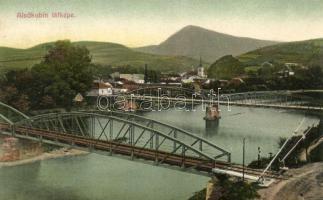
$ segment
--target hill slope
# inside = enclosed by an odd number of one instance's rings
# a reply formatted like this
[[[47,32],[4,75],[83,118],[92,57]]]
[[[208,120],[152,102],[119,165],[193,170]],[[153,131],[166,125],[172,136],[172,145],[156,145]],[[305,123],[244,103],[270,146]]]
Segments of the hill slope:
[[[266,46],[275,44],[278,42],[270,41],[260,40],[249,38],[241,37],[237,37],[221,33],[195,26],[187,26],[182,29],[171,36],[165,41],[158,45],[147,46],[134,49],[138,51],[155,54],[164,55],[178,55],[185,56],[197,59],[201,56],[205,60],[209,62],[214,62],[219,58],[225,55],[239,55],[246,52]]]
[[[265,61],[274,62],[284,63],[288,62],[295,63],[299,63],[305,65],[319,65],[323,68],[323,39],[314,39],[310,40],[295,42],[284,43],[261,48],[238,56],[239,60],[246,65],[259,65]]]
[[[191,58],[180,56],[167,56],[153,55],[151,54],[138,52],[119,44],[103,42],[98,42],[83,41],[79,42],[73,42],[73,44],[87,47],[91,53],[94,63],[116,66],[123,66],[130,65],[134,67],[143,67],[147,63],[151,69],[157,69],[163,71],[183,71],[187,69],[191,68],[192,65],[198,65],[198,61]],[[40,62],[42,58],[53,44],[54,43],[45,43],[26,49],[17,49],[5,47],[0,47],[0,72],[6,71],[10,68],[23,68],[30,67],[35,64]]]

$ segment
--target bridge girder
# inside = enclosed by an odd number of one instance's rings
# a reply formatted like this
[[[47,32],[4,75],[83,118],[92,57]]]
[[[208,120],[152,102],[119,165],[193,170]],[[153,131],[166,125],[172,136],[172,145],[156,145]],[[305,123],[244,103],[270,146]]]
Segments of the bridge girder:
[[[220,162],[217,158],[227,157],[230,162],[230,153],[197,136],[195,137],[179,129],[172,129],[166,132],[156,128],[156,125],[164,125],[153,120],[143,123],[139,123],[135,115],[130,115],[126,118],[119,113],[109,113],[109,114],[81,112],[70,112],[68,113],[56,113],[40,115],[15,123],[13,127],[19,128],[19,134],[23,132],[28,135],[32,135],[29,130],[40,131],[45,131],[56,134],[58,136],[63,135],[75,137],[75,141],[80,140],[88,139],[90,147],[95,147],[99,144],[103,144],[107,143],[111,144],[108,150],[111,154],[119,148],[125,145],[132,149],[129,155],[132,159],[141,153],[147,150],[156,153],[155,158],[155,163],[160,164],[170,161],[173,155],[180,156],[182,160],[193,158],[200,160],[200,163],[190,167],[194,168],[205,163],[210,163]],[[218,152],[215,155],[208,152],[212,148]],[[195,140],[186,140],[178,135],[185,136]],[[163,157],[158,156],[159,152],[163,153]]]
[[[191,145],[197,147],[200,151],[211,154],[217,154],[215,157],[216,157],[223,154],[227,156],[229,161],[230,153],[221,147],[199,136],[198,135],[177,127],[155,120],[131,113],[131,112],[109,111],[93,111],[91,112],[105,114],[114,116],[129,120],[134,121],[143,125],[163,132],[167,132],[170,135],[177,139],[183,139],[186,141],[191,142]],[[88,112],[90,111],[85,111]]]
[[[7,123],[11,124],[11,125],[18,121],[25,119],[28,119],[29,117],[23,113],[14,108],[13,107],[6,104],[0,101],[0,119],[4,120]]]

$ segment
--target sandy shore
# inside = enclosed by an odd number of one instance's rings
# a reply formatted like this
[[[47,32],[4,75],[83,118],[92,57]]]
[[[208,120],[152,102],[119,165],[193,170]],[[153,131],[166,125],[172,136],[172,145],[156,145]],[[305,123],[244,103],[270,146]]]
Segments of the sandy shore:
[[[72,149],[63,148],[55,150],[54,150],[50,152],[46,152],[41,154],[41,155],[26,159],[8,162],[0,162],[0,168],[3,167],[8,167],[13,166],[22,165],[39,161],[44,160],[53,159],[63,157],[73,156],[84,155],[88,154],[88,152],[76,149]]]
[[[323,162],[319,162],[317,163],[312,163],[296,169],[292,169],[287,173],[294,176],[287,180],[280,181],[276,184],[271,185],[269,188],[263,189],[259,191],[262,200],[302,200],[306,199],[317,200],[323,200]]]

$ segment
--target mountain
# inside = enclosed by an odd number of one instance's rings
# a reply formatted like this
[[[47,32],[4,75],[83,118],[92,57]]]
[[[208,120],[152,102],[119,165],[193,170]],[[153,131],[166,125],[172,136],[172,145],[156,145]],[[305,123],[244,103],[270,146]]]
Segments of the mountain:
[[[242,37],[238,37],[221,33],[195,26],[190,26],[185,27],[169,37],[167,40],[158,45],[147,46],[143,47],[135,48],[135,50],[142,52],[155,54],[162,55],[176,55],[185,56],[197,59],[201,56],[203,60],[210,62],[214,62],[219,58],[225,55],[239,55],[246,52],[266,46],[276,44],[279,42],[254,39],[250,38]]]
[[[82,41],[80,42],[73,42],[73,44],[87,47],[91,53],[93,62],[99,64],[115,66],[122,66],[143,67],[146,63],[150,69],[157,69],[163,71],[170,71],[181,72],[188,69],[191,69],[192,65],[197,66],[199,61],[194,59],[182,56],[167,56],[155,55],[135,51],[125,46],[116,43],[100,42]],[[50,42],[51,43],[45,43],[26,49],[20,49],[4,47],[0,47],[0,73],[11,68],[28,68],[41,61],[42,58],[54,43]]]
[[[236,57],[233,57],[230,55],[222,57],[208,67],[208,76],[211,77],[221,79],[231,78],[246,73],[251,72],[255,73],[256,72],[263,67],[268,69],[268,66],[275,66],[269,70],[277,71],[282,70],[286,63],[290,63],[290,66],[293,66],[293,70],[299,69],[303,66],[320,66],[323,70],[323,39],[313,39],[311,40],[283,43],[265,47],[242,54]],[[245,69],[242,72],[241,69]]]
[[[319,39],[315,39],[303,41],[291,42],[274,45],[265,47],[252,51],[243,54],[237,57],[244,65],[255,66],[260,65],[264,62],[289,63],[298,63],[306,66],[311,65],[319,65],[323,68],[323,38]]]

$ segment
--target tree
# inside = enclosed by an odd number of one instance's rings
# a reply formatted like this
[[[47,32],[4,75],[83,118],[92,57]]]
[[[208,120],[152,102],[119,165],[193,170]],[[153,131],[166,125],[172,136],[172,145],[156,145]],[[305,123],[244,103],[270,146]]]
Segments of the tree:
[[[47,96],[43,96],[40,102],[40,107],[43,108],[48,108],[55,107],[56,105],[54,100],[51,96],[45,95]]]
[[[17,109],[22,112],[27,112],[30,108],[30,104],[29,97],[27,95],[23,94],[16,97],[18,98],[14,100],[11,104]]]
[[[230,180],[228,176],[223,174],[221,174],[216,176],[216,177],[215,187],[217,187],[217,191],[221,192],[219,200],[230,200],[234,199],[245,200],[252,200],[257,199],[261,196],[257,193],[257,189],[255,185],[254,184],[250,184],[246,182],[240,181],[236,181]]]
[[[239,60],[235,58],[231,55],[227,55],[219,59],[209,67],[208,71],[208,77],[212,78],[221,79],[230,79],[237,76],[242,75],[244,72],[244,68],[242,64]]]
[[[78,93],[84,94],[91,88],[93,77],[91,67],[94,67],[91,63],[91,58],[89,52],[85,47],[73,46],[70,41],[57,41],[45,56],[44,60],[39,64],[35,65],[32,69],[32,75],[39,88],[38,93],[33,96],[38,99],[38,103],[42,102],[44,106],[45,99],[42,97],[47,96],[47,100],[51,97],[55,102],[56,105],[69,108],[72,104],[73,97]],[[51,102],[50,105],[54,105]]]
[[[9,105],[11,105],[17,109],[23,112],[27,112],[30,108],[30,103],[29,98],[26,94],[20,93],[14,85],[8,85],[0,88],[0,101],[1,101]]]
[[[260,69],[259,68],[258,72],[261,78],[266,79],[264,80],[268,79],[272,79],[274,75],[274,66],[270,63],[266,62],[268,63],[264,63]]]

